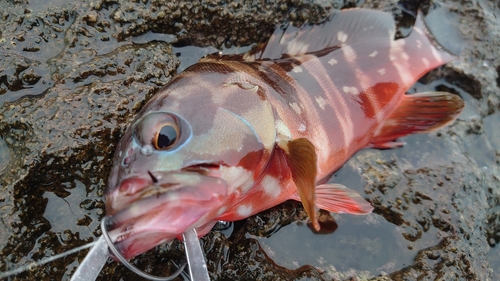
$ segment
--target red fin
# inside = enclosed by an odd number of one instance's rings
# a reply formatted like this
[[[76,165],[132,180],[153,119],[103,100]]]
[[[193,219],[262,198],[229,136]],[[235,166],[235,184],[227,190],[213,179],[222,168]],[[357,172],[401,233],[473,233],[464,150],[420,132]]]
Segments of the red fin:
[[[377,147],[384,143],[387,143],[398,138],[412,133],[432,131],[451,123],[460,113],[464,107],[464,101],[456,95],[444,92],[426,92],[417,94],[409,95],[404,96],[403,100],[396,110],[387,118],[379,128],[371,142],[373,146]]]
[[[344,185],[331,183],[329,184],[321,184],[316,187],[316,206],[321,209],[336,213],[342,213],[357,214],[359,215],[371,213],[373,207],[355,191],[344,186]],[[294,195],[293,200],[299,200],[298,195]]]
[[[294,182],[297,188],[300,199],[315,229],[319,232],[320,226],[317,218],[315,200],[315,181],[317,170],[316,164],[317,160],[314,145],[308,140],[304,138],[301,138],[292,140],[282,144],[280,146],[285,152],[292,176]]]
[[[372,213],[373,207],[355,191],[344,186],[345,185],[330,183],[332,184],[324,184],[316,186],[316,196],[317,198],[316,203],[319,208],[332,212],[339,213],[362,214]]]
[[[305,25],[299,28],[289,25],[285,29],[277,28],[267,43],[259,46],[243,55],[243,58],[248,61],[252,61],[266,59],[280,59],[283,55],[296,56],[320,51],[330,48],[339,47],[343,44],[350,44],[364,42],[369,42],[374,39],[386,38],[391,41],[394,38],[395,28],[394,20],[390,14],[373,10],[361,9],[348,9],[333,13],[322,23],[315,25]]]

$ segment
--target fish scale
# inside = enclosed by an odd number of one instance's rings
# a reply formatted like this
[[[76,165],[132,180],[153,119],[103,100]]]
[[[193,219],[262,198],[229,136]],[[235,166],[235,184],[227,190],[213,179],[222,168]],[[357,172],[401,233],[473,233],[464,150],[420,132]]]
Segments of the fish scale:
[[[200,237],[205,235],[218,220],[231,221],[243,219],[291,199],[301,201],[316,230],[320,229],[317,217],[317,208],[339,213],[366,214],[374,209],[358,193],[340,184],[325,183],[327,178],[340,167],[356,152],[364,147],[391,148],[402,145],[397,138],[413,133],[435,130],[453,121],[465,105],[458,96],[443,92],[434,92],[406,95],[406,91],[425,73],[456,58],[442,48],[427,30],[420,14],[408,38],[394,40],[395,26],[391,15],[382,12],[359,9],[352,9],[334,13],[321,24],[298,27],[277,28],[268,42],[245,54],[227,56],[216,54],[207,56],[175,77],[146,104],[118,144],[107,192],[107,215],[115,218],[112,233],[126,232],[127,236],[116,243],[125,257],[130,258],[174,237],[181,239],[182,233],[194,227]],[[169,132],[168,145],[157,147],[157,140],[163,132]]]

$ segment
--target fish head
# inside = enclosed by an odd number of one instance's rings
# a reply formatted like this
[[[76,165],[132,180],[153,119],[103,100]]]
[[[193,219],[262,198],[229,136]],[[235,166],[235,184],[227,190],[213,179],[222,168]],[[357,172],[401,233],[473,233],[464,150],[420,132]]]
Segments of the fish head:
[[[275,135],[273,113],[269,103],[257,94],[258,87],[235,85],[223,80],[219,83],[214,77],[205,77],[204,81],[212,81],[210,86],[216,93],[205,90],[209,87],[196,85],[182,75],[150,100],[123,136],[116,149],[106,195],[106,208],[111,231],[116,233],[116,245],[126,257],[132,257],[159,244],[180,236],[189,228],[210,229],[216,217],[223,213],[230,203],[243,194],[252,186],[254,180],[263,170],[268,162],[274,145]]]

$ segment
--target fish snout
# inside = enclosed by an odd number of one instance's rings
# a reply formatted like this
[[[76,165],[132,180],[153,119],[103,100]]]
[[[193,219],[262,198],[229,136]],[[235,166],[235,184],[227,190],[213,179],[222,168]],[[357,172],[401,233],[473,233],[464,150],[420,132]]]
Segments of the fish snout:
[[[148,186],[152,185],[154,181],[150,178],[135,176],[133,177],[127,178],[122,181],[118,188],[119,192],[127,196],[130,196],[136,194]]]
[[[195,228],[210,224],[216,217],[220,208],[227,202],[228,190],[227,183],[223,179],[204,175],[197,172],[149,172],[147,176],[142,177],[138,176],[132,177],[122,180],[120,187],[108,195],[107,201],[108,229],[115,243],[122,253],[128,258],[148,250],[157,245],[181,236],[189,228]]]

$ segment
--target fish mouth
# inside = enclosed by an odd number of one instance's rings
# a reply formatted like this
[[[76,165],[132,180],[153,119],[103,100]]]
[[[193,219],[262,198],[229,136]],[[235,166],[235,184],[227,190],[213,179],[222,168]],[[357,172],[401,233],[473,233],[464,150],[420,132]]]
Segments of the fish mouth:
[[[178,171],[147,171],[147,174],[130,176],[122,180],[117,188],[113,188],[114,191],[106,195],[106,207],[107,215],[112,216],[133,203],[144,198],[155,195],[158,196],[160,193],[171,192],[183,187],[185,185],[201,184],[204,182],[213,182],[212,177],[220,178],[220,173],[218,172],[220,168],[220,164],[199,164],[189,166]]]
[[[119,188],[107,195],[106,205],[109,218],[107,229],[115,245],[126,258],[130,258],[148,250],[160,244],[181,236],[187,229],[203,227],[212,222],[226,198],[227,190],[227,183],[220,178],[198,172],[188,171],[179,171],[177,172],[150,172],[145,176],[135,176],[123,180]]]

